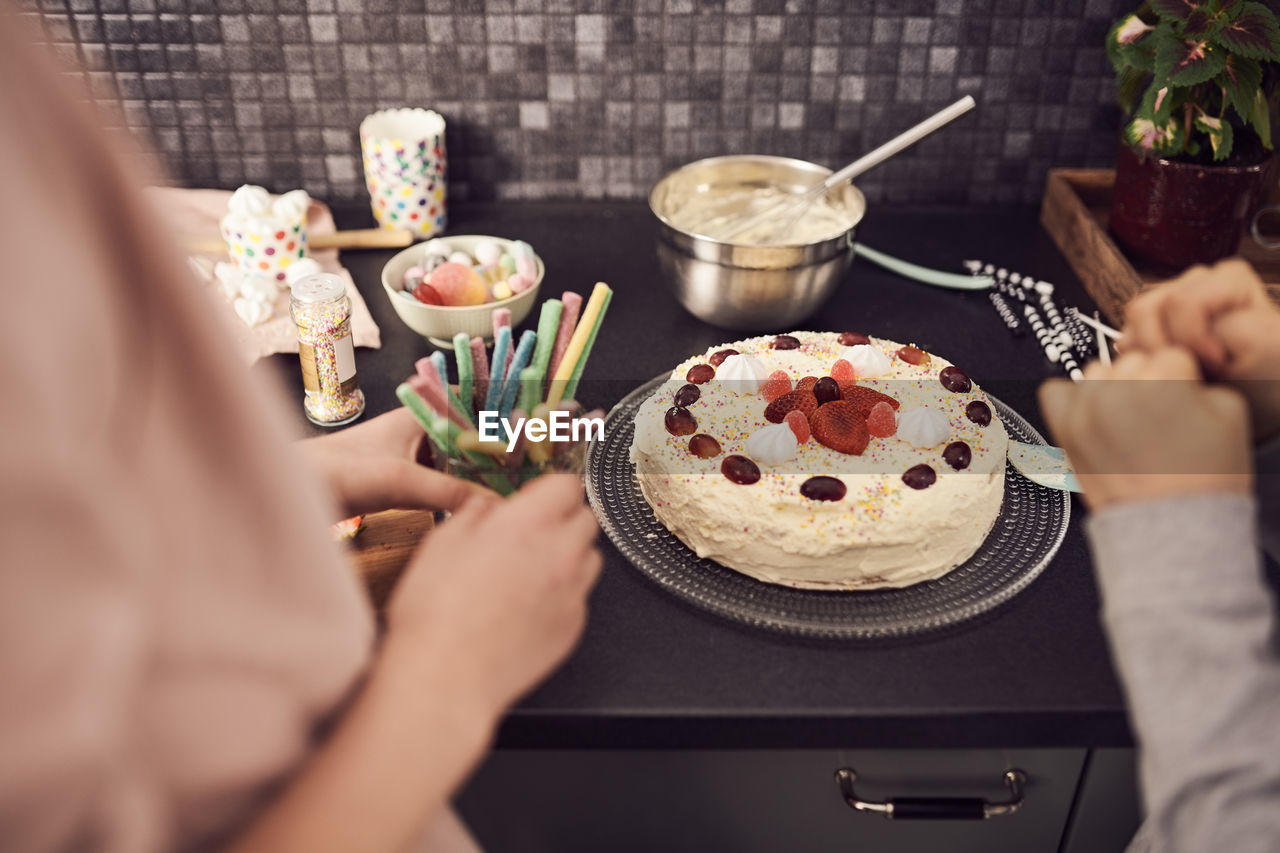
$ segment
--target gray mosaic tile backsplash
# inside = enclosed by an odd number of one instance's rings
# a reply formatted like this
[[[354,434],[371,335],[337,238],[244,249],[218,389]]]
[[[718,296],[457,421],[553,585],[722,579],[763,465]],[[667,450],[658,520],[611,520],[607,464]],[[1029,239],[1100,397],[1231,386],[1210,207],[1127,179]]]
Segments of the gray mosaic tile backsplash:
[[[977,98],[980,109],[857,181],[872,201],[939,203],[1036,202],[1048,167],[1112,164],[1119,120],[1111,69],[1101,46],[1106,30],[1133,0],[410,0],[26,0],[58,52],[83,65],[96,96],[114,102],[128,127],[149,136],[180,183],[228,188],[249,181],[280,191],[300,186],[330,201],[365,198],[356,126],[374,109],[404,105],[433,107],[448,119],[449,192],[451,199],[642,198],[664,171],[699,157],[747,152],[791,155],[837,167],[965,93]]]

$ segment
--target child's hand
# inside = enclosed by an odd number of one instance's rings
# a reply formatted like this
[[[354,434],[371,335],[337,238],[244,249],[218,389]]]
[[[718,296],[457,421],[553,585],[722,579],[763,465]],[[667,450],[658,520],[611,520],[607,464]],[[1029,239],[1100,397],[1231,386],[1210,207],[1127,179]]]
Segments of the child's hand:
[[[421,427],[406,408],[400,408],[332,434],[297,442],[306,460],[331,487],[345,516],[396,508],[440,510],[454,510],[473,497],[497,500],[497,495],[480,486],[420,465],[414,460],[421,443],[427,440]]]
[[[1126,311],[1124,350],[1150,352],[1171,345],[1185,348],[1194,353],[1206,377],[1232,383],[1248,400],[1256,440],[1266,440],[1280,433],[1280,308],[1271,302],[1260,279],[1246,262],[1236,259],[1224,261],[1211,268],[1195,267],[1176,279],[1147,292],[1132,301]]]
[[[387,609],[388,643],[394,645],[400,656],[439,669],[443,660],[451,669],[446,675],[456,686],[461,706],[475,713],[495,716],[540,680],[569,653],[586,623],[586,597],[600,570],[603,558],[593,544],[599,528],[590,509],[584,503],[581,481],[567,475],[543,475],[504,501],[471,501],[426,537],[399,583]]]
[[[1085,371],[1085,381],[1049,380],[1040,389],[1041,407],[1055,440],[1064,448],[1083,486],[1085,501],[1095,510],[1115,504],[1198,493],[1230,492],[1247,494],[1251,488],[1251,462],[1247,413],[1243,398],[1231,389],[1204,385],[1193,356],[1186,350],[1167,347],[1150,352],[1127,352],[1108,368],[1094,362]]]

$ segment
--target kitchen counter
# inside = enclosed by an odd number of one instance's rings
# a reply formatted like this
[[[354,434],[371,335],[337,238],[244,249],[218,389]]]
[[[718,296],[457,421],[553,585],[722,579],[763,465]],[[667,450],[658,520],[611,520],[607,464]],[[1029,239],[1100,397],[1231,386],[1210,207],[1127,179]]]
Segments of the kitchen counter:
[[[1052,564],[1028,589],[986,616],[941,633],[876,643],[806,641],[747,628],[686,605],[651,583],[602,537],[606,566],[591,599],[590,622],[580,647],[562,669],[512,711],[499,732],[498,747],[707,749],[1125,747],[1133,742],[1098,617],[1099,604],[1082,529],[1083,506],[1074,498],[1070,530]],[[519,237],[533,244],[548,268],[540,299],[571,289],[586,294],[597,279],[611,283],[615,296],[584,378],[583,403],[607,408],[637,385],[712,344],[747,336],[705,325],[679,307],[658,274],[653,221],[643,203],[565,203],[470,205],[451,211],[450,231]],[[1032,336],[1011,337],[983,293],[963,293],[918,285],[858,260],[833,297],[804,326],[815,330],[856,330],[920,345],[960,364],[974,379],[1045,431],[1034,399],[1037,384],[1058,371],[1044,359]],[[976,257],[1054,282],[1066,304],[1094,308],[1030,209],[977,210],[887,208],[873,209],[857,237],[873,247],[926,266],[959,271],[960,260]],[[355,353],[370,416],[398,405],[393,389],[433,347],[399,321],[379,283],[379,271],[391,252],[364,251],[343,256],[382,331],[383,347]],[[280,355],[262,362],[300,399],[301,381],[296,357]],[[336,209],[340,227],[368,227],[367,209]]]

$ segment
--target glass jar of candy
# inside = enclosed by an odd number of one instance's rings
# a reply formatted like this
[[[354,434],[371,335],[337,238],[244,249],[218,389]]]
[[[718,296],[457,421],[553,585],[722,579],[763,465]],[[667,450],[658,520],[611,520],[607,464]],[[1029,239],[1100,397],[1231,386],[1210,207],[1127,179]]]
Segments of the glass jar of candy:
[[[309,420],[318,425],[329,427],[342,425],[357,419],[365,409],[365,398],[358,385],[351,327],[352,304],[343,277],[328,273],[316,273],[299,278],[291,287],[290,314],[296,328],[305,393],[304,410]]]

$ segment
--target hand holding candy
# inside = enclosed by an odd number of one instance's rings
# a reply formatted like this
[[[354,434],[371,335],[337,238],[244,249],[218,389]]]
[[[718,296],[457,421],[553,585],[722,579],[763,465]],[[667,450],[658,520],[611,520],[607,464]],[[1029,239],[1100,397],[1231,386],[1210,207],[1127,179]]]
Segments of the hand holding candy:
[[[470,501],[427,537],[402,577],[387,608],[388,642],[425,657],[435,648],[466,671],[473,693],[464,704],[486,714],[498,714],[533,686],[569,653],[585,625],[587,595],[600,571],[602,559],[593,542],[599,530],[591,510],[584,504],[582,485],[574,476],[548,475],[534,481],[503,503],[484,500]]]
[[[400,407],[387,413],[331,434],[299,441],[297,445],[312,469],[326,481],[338,502],[341,515],[346,516],[395,508],[417,508],[435,510],[454,510],[473,497],[496,499],[496,495],[477,485],[420,465],[415,461],[422,444],[428,440],[410,410]]]

